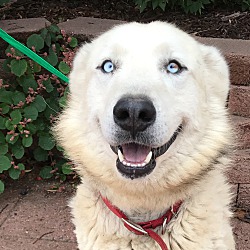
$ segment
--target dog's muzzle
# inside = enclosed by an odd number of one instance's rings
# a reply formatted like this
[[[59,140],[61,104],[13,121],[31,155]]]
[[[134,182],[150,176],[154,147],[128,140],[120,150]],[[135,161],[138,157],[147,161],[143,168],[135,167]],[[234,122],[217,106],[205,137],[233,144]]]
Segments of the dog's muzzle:
[[[125,97],[119,100],[115,106],[113,110],[113,115],[115,123],[122,129],[129,132],[134,139],[138,133],[143,131],[155,122],[156,116],[156,111],[154,106],[152,102],[145,97],[137,96],[135,97]]]
[[[157,148],[151,148],[150,145],[145,145],[138,143],[135,139],[138,133],[144,131],[151,125],[155,122],[156,116],[156,111],[154,106],[152,102],[148,99],[144,97],[124,97],[118,101],[113,110],[113,115],[115,123],[123,130],[129,133],[134,141],[117,146],[111,146],[112,150],[118,155],[118,158],[116,164],[118,170],[122,175],[131,179],[139,178],[147,175],[152,172],[156,165],[156,158],[165,153],[175,140],[177,136],[182,129],[182,124],[178,127],[172,136],[169,141],[162,146]]]

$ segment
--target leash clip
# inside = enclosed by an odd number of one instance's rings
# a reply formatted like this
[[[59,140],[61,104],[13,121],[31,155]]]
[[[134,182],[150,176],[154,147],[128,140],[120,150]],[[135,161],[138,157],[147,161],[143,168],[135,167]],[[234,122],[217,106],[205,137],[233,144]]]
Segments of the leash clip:
[[[141,226],[129,220],[127,220],[123,218],[120,219],[128,226],[132,229],[134,230],[130,230],[136,234],[136,232],[143,233],[141,234],[148,235],[148,232],[144,230]]]

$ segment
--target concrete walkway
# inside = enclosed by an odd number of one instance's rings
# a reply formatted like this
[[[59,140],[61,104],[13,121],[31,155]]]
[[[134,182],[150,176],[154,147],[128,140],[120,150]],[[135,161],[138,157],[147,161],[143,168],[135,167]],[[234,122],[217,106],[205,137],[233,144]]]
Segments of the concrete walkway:
[[[58,249],[71,250],[77,249],[77,246],[75,236],[73,232],[73,226],[71,222],[71,218],[68,206],[67,206],[69,198],[72,196],[73,192],[70,187],[66,187],[66,191],[62,193],[54,193],[49,191],[54,184],[43,181],[31,181],[28,180],[24,182],[22,181],[6,187],[6,191],[0,196],[0,250],[32,250],[36,249],[43,250],[54,250]]]

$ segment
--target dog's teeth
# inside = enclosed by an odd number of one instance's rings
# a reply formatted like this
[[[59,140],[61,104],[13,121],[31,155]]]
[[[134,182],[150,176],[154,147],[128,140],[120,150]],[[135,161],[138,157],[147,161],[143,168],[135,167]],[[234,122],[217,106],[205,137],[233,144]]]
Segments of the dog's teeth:
[[[124,160],[123,159],[122,164],[126,166],[131,166],[131,163],[127,162]]]
[[[152,152],[151,150],[144,161],[145,165],[149,163],[152,157]]]
[[[118,155],[120,162],[122,162],[123,164],[124,158],[124,157],[121,151],[120,150],[119,148],[118,150]]]
[[[123,165],[127,166],[136,167],[144,167],[147,163],[146,162],[140,163],[133,163],[127,162],[125,159],[121,161]],[[119,158],[120,160],[120,157]]]

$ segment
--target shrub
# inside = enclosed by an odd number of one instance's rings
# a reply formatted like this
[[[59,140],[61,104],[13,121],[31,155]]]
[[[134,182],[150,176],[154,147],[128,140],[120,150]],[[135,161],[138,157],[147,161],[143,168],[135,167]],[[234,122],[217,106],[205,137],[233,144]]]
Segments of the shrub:
[[[11,0],[0,0],[0,7],[7,5],[10,1]]]
[[[228,0],[134,0],[135,3],[138,8],[139,6],[139,8],[142,13],[145,9],[145,8],[150,6],[154,9],[158,7],[159,7],[164,11],[168,8],[180,7],[182,9],[187,13],[191,13],[193,14],[200,13],[201,15],[202,9],[203,9],[208,5],[223,4],[236,5],[241,6],[242,10],[249,10],[250,8],[250,0],[232,0],[234,1]]]
[[[53,122],[57,114],[64,105],[67,97],[67,84],[61,81],[54,75],[48,73],[35,62],[31,60],[19,51],[10,46],[5,50],[7,58],[3,64],[3,69],[8,78],[0,79],[0,194],[4,189],[4,184],[3,179],[8,176],[13,179],[17,179],[28,171],[34,167],[41,165],[40,176],[45,179],[55,176],[63,181],[66,179],[66,175],[72,172],[69,163],[64,159],[62,149],[55,145],[55,141],[50,133],[50,126]],[[65,33],[60,31],[56,24],[45,28],[38,34],[32,34],[27,40],[27,46],[40,55],[46,60],[65,74],[69,73],[76,46],[77,46],[77,39],[73,37],[68,37]]]

